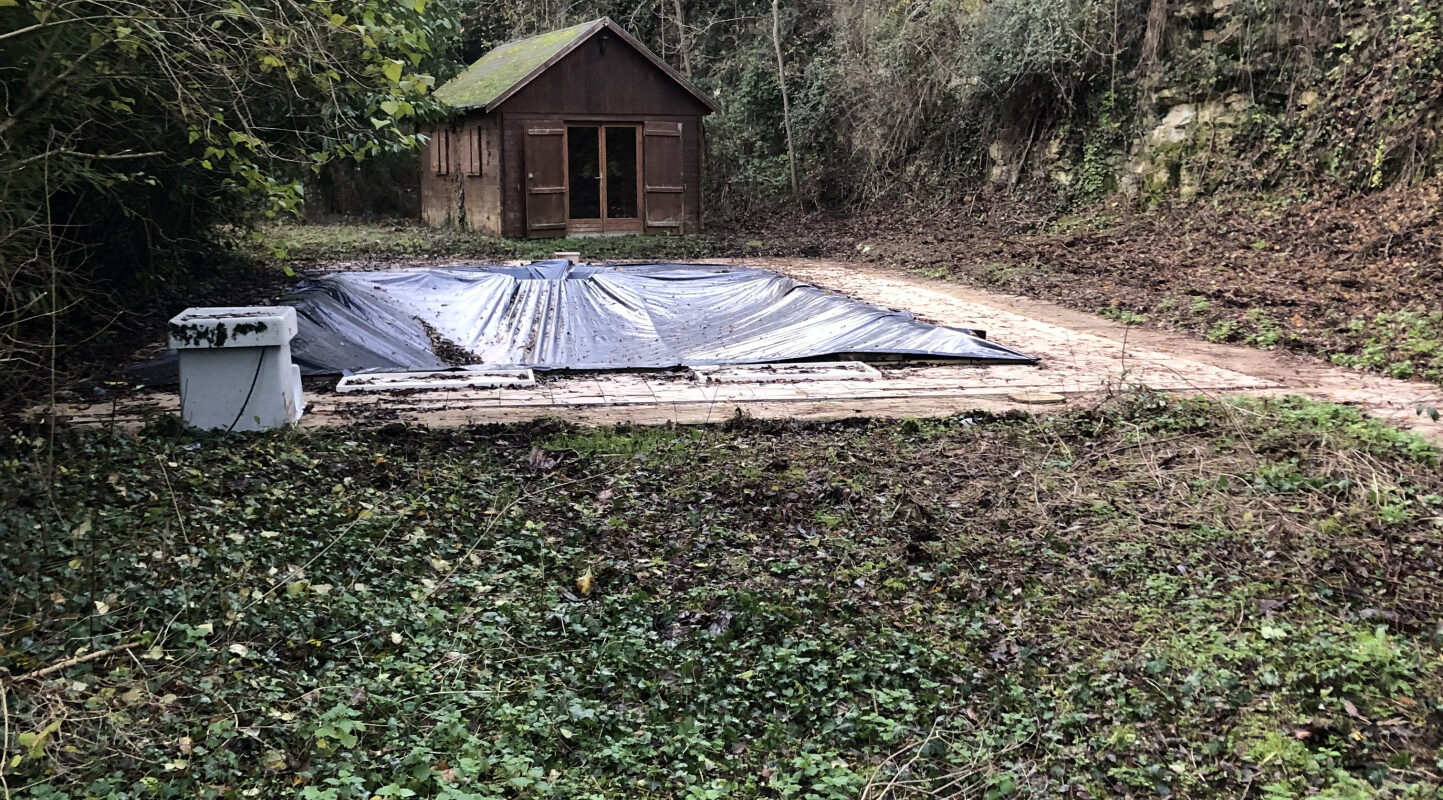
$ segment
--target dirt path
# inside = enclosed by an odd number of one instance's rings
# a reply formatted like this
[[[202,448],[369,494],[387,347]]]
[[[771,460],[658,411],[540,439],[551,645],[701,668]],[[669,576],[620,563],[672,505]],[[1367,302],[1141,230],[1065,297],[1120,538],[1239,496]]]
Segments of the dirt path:
[[[1443,425],[1416,415],[1417,406],[1443,407],[1443,388],[1427,383],[1405,381],[1335,367],[1320,360],[1298,354],[1211,343],[1180,333],[1130,326],[1047,302],[984,291],[949,281],[924,278],[903,270],[819,261],[766,259],[746,262],[785,273],[791,277],[884,306],[907,309],[933,322],[985,329],[989,338],[1045,359],[1043,368],[1071,374],[1057,381],[1058,391],[1068,391],[1074,380],[1109,378],[1124,384],[1142,383],[1159,389],[1175,389],[1180,381],[1199,391],[1243,391],[1260,394],[1297,394],[1322,400],[1361,405],[1374,415],[1443,442]]]
[[[526,389],[470,389],[384,395],[309,393],[303,426],[412,422],[434,426],[521,421],[551,415],[589,424],[718,422],[740,412],[759,417],[815,418],[944,416],[973,410],[1050,409],[1092,402],[1112,391],[1138,385],[1185,394],[1295,394],[1366,407],[1371,413],[1443,443],[1443,426],[1416,415],[1417,405],[1443,406],[1443,388],[1340,369],[1304,356],[1209,343],[1178,333],[1132,327],[1042,301],[993,293],[888,268],[804,259],[752,259],[745,261],[885,307],[910,310],[922,319],[946,325],[984,330],[989,339],[1041,358],[1038,366],[902,366],[885,369],[873,379],[707,384],[677,376],[631,373],[569,376]],[[117,403],[62,407],[62,414],[75,423],[136,425],[157,413],[171,413],[178,404],[174,394],[151,393]]]
[[[1443,374],[1443,274],[1443,176],[1368,195],[1329,196],[1280,205],[1243,198],[1116,214],[1099,206],[1074,217],[1054,218],[1025,204],[989,203],[979,210],[968,204],[934,210],[924,221],[898,211],[853,215],[769,216],[747,235],[767,244],[767,252],[786,258],[826,258],[955,279],[996,292],[1043,300],[1090,314],[1107,308],[1120,319],[1144,320],[1145,327],[1193,333],[1221,343],[1269,344],[1327,359],[1336,356],[1370,364],[1381,374],[1440,382]]]

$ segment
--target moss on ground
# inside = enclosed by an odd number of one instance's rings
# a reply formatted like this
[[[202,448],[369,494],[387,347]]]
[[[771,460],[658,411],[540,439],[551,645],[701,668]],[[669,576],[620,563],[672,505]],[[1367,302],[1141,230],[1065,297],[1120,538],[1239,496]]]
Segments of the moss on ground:
[[[433,228],[407,223],[351,223],[343,224],[275,225],[258,232],[248,245],[260,258],[297,266],[314,261],[401,261],[412,259],[536,260],[550,258],[557,252],[580,252],[587,260],[630,260],[698,258],[717,255],[717,243],[699,236],[654,236],[650,235],[523,240],[492,237],[455,228]]]

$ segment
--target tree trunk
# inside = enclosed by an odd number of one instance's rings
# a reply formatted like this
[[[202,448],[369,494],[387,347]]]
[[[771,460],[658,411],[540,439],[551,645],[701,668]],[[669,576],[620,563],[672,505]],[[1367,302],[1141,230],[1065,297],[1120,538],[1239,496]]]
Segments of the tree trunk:
[[[791,192],[794,199],[798,197],[799,193],[789,107],[789,98],[784,69],[783,51],[780,37],[779,0],[772,0],[772,12],[773,20],[772,33],[777,62],[778,75],[783,107],[783,119],[788,158]]]
[[[1168,0],[1151,0],[1146,19],[1146,25],[1141,50],[1141,65],[1145,77],[1151,74],[1159,63],[1166,25]]]
[[[683,74],[689,79],[692,75],[692,68],[691,64],[682,4],[682,0],[673,0],[673,7],[678,34],[677,47]]]

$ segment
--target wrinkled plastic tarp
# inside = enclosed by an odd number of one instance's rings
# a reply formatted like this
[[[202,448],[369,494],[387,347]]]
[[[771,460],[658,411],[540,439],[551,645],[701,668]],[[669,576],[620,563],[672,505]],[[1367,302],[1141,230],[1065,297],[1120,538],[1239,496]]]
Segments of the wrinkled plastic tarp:
[[[590,266],[558,260],[517,267],[478,266],[338,273],[303,281],[284,301],[297,308],[299,333],[292,343],[293,358],[306,374],[439,369],[448,365],[435,354],[423,321],[439,336],[474,354],[482,364],[550,369],[626,369],[794,361],[846,354],[889,354],[1008,363],[1034,363],[1033,358],[974,336],[973,332],[920,322],[907,312],[886,310],[761,269],[688,265]]]

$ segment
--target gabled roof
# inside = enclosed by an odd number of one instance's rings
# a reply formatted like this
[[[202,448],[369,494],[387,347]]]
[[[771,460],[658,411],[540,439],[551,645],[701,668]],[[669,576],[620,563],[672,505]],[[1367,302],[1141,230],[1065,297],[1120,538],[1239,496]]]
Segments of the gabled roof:
[[[604,18],[500,45],[435,91],[436,98],[458,109],[492,111],[552,66],[603,29],[610,31],[626,42],[712,111],[719,110],[714,102],[686,79],[609,18]]]

